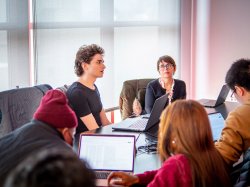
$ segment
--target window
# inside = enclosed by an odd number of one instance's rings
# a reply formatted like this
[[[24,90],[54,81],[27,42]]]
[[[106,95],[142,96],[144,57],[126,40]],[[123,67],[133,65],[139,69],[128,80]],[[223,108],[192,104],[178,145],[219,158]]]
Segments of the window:
[[[28,2],[24,0],[11,0],[13,1],[5,0],[0,0],[0,73],[1,77],[0,82],[0,91],[14,88],[17,86],[21,86],[21,87],[29,85],[29,69],[28,36]]]
[[[128,21],[132,22],[139,21],[157,21],[158,19],[158,13],[159,1],[155,0],[144,0],[146,1],[140,0],[125,0],[127,1],[121,0],[114,0],[114,20],[115,22],[120,21],[124,21],[128,22]]]
[[[4,85],[12,89],[15,85],[42,84],[49,84],[54,88],[61,86],[65,84],[69,84],[78,79],[74,73],[74,65],[75,55],[78,49],[81,45],[95,43],[101,45],[105,50],[105,54],[104,58],[106,67],[103,79],[98,79],[96,83],[100,91],[103,103],[105,108],[113,107],[118,105],[120,91],[125,80],[137,78],[158,78],[158,73],[156,67],[156,62],[160,56],[168,54],[174,58],[177,64],[177,68],[176,79],[179,75],[178,71],[180,45],[180,0],[75,0],[74,2],[66,0],[14,0],[13,4],[6,0],[0,0],[0,35],[1,39],[0,44],[0,55],[1,53],[0,71],[5,72],[4,77]],[[28,2],[31,11],[29,19],[28,15]],[[11,50],[10,46],[17,46]],[[13,37],[13,41],[8,39]],[[15,27],[22,28],[17,30]],[[7,18],[6,15],[12,15]],[[28,28],[28,20],[30,21]]]
[[[9,78],[8,74],[8,70],[7,53],[7,32],[5,31],[0,31],[0,70],[1,80],[0,91],[2,90],[6,90],[8,89],[8,85],[9,81],[8,78]]]
[[[0,0],[0,23],[3,23],[7,21],[6,10],[6,0]]]

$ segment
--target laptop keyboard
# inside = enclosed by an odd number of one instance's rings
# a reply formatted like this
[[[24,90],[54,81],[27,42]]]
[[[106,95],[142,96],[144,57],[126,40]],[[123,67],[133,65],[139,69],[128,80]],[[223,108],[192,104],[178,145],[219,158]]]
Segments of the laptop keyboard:
[[[109,175],[111,172],[95,172],[96,178],[99,179],[107,179]]]
[[[140,119],[129,126],[130,129],[145,129],[146,125],[148,121],[148,119],[143,118],[141,119]]]

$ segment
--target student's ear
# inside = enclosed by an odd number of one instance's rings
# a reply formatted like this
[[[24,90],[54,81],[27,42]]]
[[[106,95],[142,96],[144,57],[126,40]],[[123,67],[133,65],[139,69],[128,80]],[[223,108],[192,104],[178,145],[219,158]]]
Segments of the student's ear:
[[[177,149],[177,142],[176,138],[175,138],[171,140],[171,144],[172,152],[175,153]]]
[[[84,71],[86,71],[88,68],[88,63],[83,62],[81,65]]]
[[[235,91],[237,95],[242,96],[245,94],[245,89],[243,87],[239,86],[235,86]]]
[[[63,136],[65,141],[70,145],[73,146],[73,136],[74,136],[70,130],[69,128],[64,128],[60,130],[62,135]]]
[[[176,66],[174,66],[173,75],[175,74],[176,70]]]

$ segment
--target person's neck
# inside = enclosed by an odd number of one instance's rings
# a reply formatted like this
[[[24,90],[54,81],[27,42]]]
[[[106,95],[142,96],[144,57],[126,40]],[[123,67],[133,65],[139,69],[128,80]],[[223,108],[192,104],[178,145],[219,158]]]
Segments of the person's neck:
[[[165,85],[171,85],[173,82],[173,78],[171,77],[167,78],[161,78],[161,81],[163,81]]]
[[[246,91],[246,93],[243,99],[244,101],[244,103],[250,103],[250,92]]]
[[[79,82],[85,86],[91,89],[95,89],[94,84],[96,80],[97,79],[92,77],[86,76],[82,75],[84,76],[79,77],[78,82]]]

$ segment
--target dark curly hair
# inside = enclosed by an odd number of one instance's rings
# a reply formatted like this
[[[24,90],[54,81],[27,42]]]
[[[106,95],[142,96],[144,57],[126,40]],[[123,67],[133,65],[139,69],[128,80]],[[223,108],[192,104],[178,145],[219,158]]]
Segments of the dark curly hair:
[[[86,63],[89,64],[92,59],[94,55],[99,54],[103,55],[104,53],[104,49],[99,46],[95,44],[90,44],[92,45],[85,45],[81,46],[76,54],[75,64],[74,68],[75,72],[78,77],[82,75],[84,72],[84,71],[81,65],[82,63]]]
[[[165,55],[160,57],[159,58],[157,62],[157,69],[159,72],[159,66],[160,62],[164,61],[165,62],[172,64],[175,69],[176,69],[176,64],[174,60],[171,56]]]
[[[250,59],[240,59],[238,60],[232,64],[226,75],[225,80],[226,84],[230,87],[230,89],[234,91],[235,89],[234,87],[237,85],[243,87],[248,91],[250,91]]]

